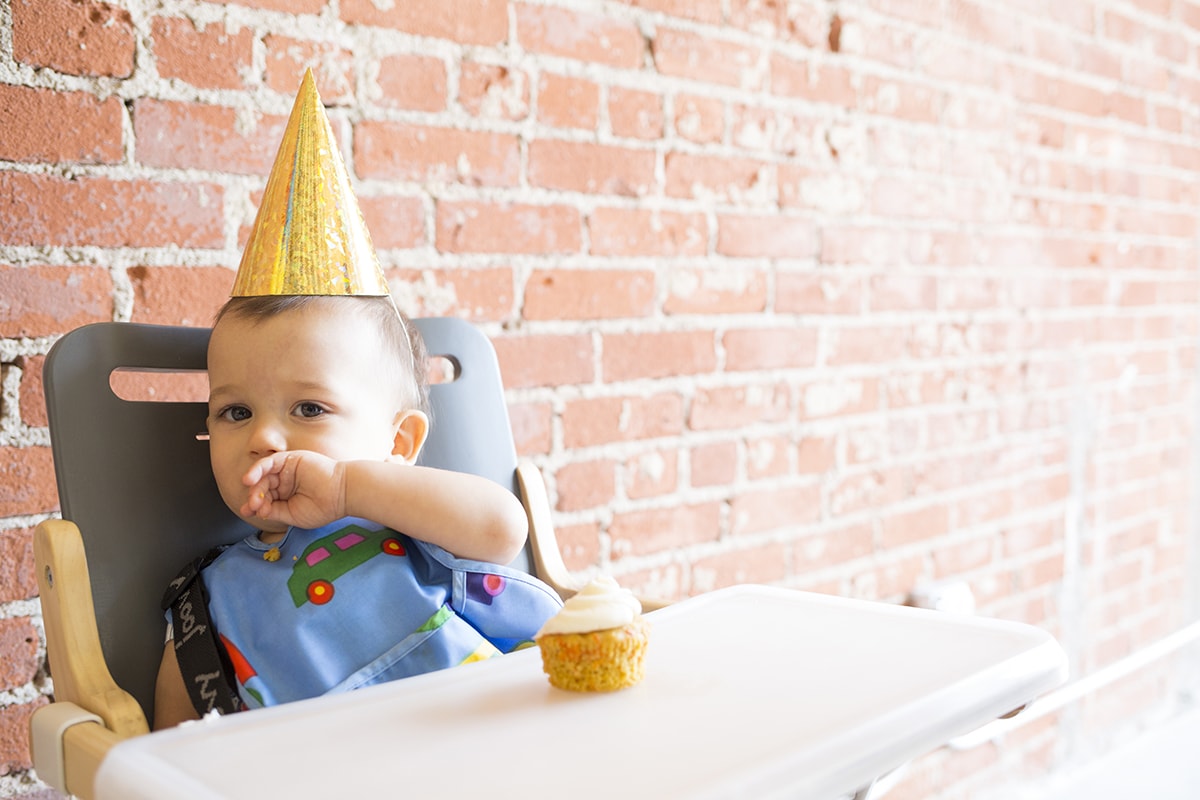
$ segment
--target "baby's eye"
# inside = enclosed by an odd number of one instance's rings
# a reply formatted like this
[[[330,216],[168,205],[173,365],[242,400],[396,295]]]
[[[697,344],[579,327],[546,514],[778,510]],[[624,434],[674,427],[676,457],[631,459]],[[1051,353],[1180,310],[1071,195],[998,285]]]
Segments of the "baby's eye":
[[[244,421],[252,417],[252,413],[246,406],[234,405],[225,408],[220,411],[217,416],[221,419],[232,422],[237,422]]]
[[[325,409],[319,404],[312,402],[304,402],[297,405],[295,412],[300,416],[308,418],[318,417],[325,413]]]

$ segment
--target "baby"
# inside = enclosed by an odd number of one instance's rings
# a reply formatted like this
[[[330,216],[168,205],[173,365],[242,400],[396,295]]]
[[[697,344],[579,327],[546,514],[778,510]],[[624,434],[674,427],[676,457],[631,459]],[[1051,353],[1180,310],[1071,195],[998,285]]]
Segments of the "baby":
[[[523,572],[496,566],[510,562],[523,546],[528,527],[523,507],[508,490],[482,477],[414,465],[430,425],[425,409],[424,355],[417,331],[399,315],[388,297],[281,297],[232,298],[216,319],[208,352],[210,395],[208,423],[212,468],[222,499],[258,532],[227,549],[203,570],[210,617],[237,679],[237,693],[249,708],[359,687],[487,657],[525,643],[561,604],[551,589]],[[156,686],[156,729],[200,715],[185,685],[173,641],[167,641]],[[465,591],[455,592],[454,571],[466,573]]]

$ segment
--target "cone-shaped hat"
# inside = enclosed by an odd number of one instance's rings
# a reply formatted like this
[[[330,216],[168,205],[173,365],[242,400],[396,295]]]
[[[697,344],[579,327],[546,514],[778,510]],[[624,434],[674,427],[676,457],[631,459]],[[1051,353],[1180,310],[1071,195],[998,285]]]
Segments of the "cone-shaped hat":
[[[305,73],[230,295],[237,297],[279,295],[348,295],[385,296],[389,291],[312,76],[311,69]]]

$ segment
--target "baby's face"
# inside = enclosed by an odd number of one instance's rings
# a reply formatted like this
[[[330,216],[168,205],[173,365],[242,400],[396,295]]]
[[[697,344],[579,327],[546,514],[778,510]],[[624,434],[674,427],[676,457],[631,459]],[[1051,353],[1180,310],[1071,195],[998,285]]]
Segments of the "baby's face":
[[[214,329],[208,351],[210,390],[208,425],[212,466],[223,500],[236,513],[248,496],[241,479],[256,460],[280,451],[310,450],[338,460],[391,460],[400,405],[391,383],[395,370],[389,366],[371,317],[320,304],[255,321],[226,315]],[[261,529],[272,524],[256,519],[247,521]]]

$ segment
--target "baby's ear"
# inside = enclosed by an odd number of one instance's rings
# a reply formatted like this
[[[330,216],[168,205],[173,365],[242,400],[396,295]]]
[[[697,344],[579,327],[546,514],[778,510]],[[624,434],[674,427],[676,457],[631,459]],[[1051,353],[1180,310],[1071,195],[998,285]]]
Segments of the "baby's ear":
[[[426,439],[429,428],[428,417],[422,412],[418,410],[408,410],[398,413],[394,423],[395,432],[391,460],[396,461],[415,462]]]

